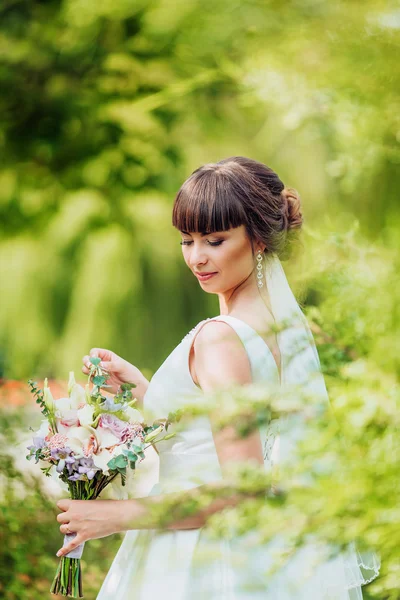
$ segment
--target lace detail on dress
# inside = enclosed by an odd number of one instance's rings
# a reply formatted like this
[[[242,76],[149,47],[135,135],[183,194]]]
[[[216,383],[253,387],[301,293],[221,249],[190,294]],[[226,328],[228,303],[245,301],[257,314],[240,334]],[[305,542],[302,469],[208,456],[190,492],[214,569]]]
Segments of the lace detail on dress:
[[[193,336],[194,332],[196,331],[199,326],[206,322],[210,320],[212,320],[212,318],[208,318],[201,321],[193,328],[186,334],[182,340],[182,342],[188,339]]]

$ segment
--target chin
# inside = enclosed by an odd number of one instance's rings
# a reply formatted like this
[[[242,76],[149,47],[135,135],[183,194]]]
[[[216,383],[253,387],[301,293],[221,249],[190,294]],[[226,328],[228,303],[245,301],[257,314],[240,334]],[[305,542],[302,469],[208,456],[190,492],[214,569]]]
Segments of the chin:
[[[220,290],[215,288],[216,287],[209,284],[206,283],[208,282],[200,282],[200,285],[203,290],[204,291],[208,293],[212,293],[216,294],[220,292]]]

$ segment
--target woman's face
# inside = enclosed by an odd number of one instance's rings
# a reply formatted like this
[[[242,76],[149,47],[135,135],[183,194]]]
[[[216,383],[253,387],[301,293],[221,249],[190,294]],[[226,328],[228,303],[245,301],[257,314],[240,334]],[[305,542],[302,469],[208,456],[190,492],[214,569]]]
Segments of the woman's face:
[[[254,269],[254,258],[252,252],[251,244],[246,232],[245,225],[224,231],[211,233],[198,233],[181,231],[182,239],[181,243],[184,260],[190,269],[198,279],[202,288],[209,293],[223,293],[235,288],[248,278]]]

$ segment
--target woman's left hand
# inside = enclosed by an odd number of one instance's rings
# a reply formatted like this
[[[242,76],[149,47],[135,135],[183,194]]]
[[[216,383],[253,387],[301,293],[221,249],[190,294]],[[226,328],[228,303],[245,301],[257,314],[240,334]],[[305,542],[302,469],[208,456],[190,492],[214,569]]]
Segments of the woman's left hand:
[[[64,547],[57,552],[57,556],[63,556],[69,553],[79,545],[88,540],[104,537],[124,530],[124,524],[121,517],[126,513],[126,507],[121,505],[126,502],[117,500],[76,500],[64,499],[57,502],[57,506],[62,511],[57,517],[57,521],[62,524],[60,530],[62,534],[76,533],[76,537]]]

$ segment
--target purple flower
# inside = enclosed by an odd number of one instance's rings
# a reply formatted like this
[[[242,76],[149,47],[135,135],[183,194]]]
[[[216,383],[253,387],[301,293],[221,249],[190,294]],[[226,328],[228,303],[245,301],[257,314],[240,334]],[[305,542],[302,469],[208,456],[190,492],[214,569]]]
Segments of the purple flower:
[[[43,448],[43,447],[47,445],[47,444],[44,438],[38,436],[34,436],[33,439],[33,445],[27,446],[29,447],[26,448],[32,452],[36,452],[35,451]]]
[[[68,477],[68,480],[75,481],[81,480],[85,480],[85,475],[83,474],[76,473],[73,475]]]
[[[80,461],[80,465],[78,468],[78,472],[81,474],[86,474],[87,477],[90,481],[94,477],[96,472],[98,469],[94,464],[93,460],[90,458],[81,458]]]
[[[33,444],[36,449],[40,449],[47,444],[47,443],[44,438],[38,436],[34,436],[33,439]]]
[[[56,460],[59,460],[56,468],[57,472],[62,473],[66,465],[70,464],[75,462],[75,458],[71,454],[71,449],[67,447],[68,448],[57,448],[59,449],[53,448],[51,451],[51,457]]]
[[[76,461],[75,467],[77,472],[67,478],[72,481],[86,480],[86,478],[89,480],[93,479],[98,469],[94,464],[93,460],[91,458],[87,458],[83,457]]]

